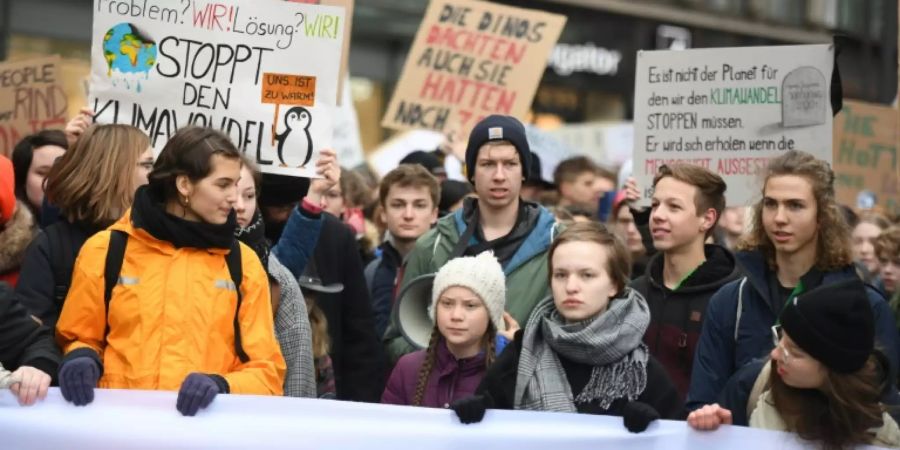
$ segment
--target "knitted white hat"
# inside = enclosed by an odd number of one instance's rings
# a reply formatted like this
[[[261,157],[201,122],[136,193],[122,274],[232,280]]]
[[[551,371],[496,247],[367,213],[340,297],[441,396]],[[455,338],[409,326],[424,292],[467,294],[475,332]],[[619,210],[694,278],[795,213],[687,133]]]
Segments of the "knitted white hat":
[[[505,309],[506,295],[505,276],[500,264],[490,251],[486,251],[476,256],[460,257],[448,261],[436,274],[433,285],[431,306],[428,311],[432,321],[436,323],[436,303],[441,294],[447,289],[454,286],[466,287],[478,295],[487,308],[492,322],[496,330],[501,331],[505,330],[503,315]]]

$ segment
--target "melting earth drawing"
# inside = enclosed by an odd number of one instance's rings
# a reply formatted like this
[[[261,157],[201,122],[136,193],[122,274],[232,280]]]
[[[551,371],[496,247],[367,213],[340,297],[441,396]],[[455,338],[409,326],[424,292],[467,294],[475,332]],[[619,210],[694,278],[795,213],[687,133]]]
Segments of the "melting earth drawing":
[[[117,81],[113,76],[115,71],[123,74],[121,78],[129,90],[133,85],[137,92],[141,91],[140,78],[147,79],[150,71],[156,63],[157,57],[157,43],[143,34],[134,25],[127,23],[119,23],[106,32],[103,41],[103,48],[104,56],[108,66],[107,74],[112,80],[115,86]]]

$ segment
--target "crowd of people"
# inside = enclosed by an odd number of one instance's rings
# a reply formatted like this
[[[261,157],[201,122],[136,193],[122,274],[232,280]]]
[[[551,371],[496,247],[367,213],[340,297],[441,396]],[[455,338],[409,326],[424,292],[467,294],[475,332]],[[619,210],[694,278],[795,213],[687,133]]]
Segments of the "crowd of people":
[[[194,127],[179,129],[155,158],[147,135],[131,126],[93,124],[92,111],[84,110],[62,130],[46,130],[24,138],[0,164],[0,386],[10,389],[22,405],[34,405],[54,386],[75,406],[92,403],[95,388],[177,390],[176,410],[189,417],[210,405],[218,394],[280,395],[453,409],[462,423],[482,422],[488,409],[520,409],[620,416],[629,432],[642,432],[656,419],[684,420],[696,430],[711,431],[726,423],[787,432],[828,449],[867,444],[900,447],[900,377],[900,227],[897,220],[872,211],[857,212],[835,201],[835,175],[827,163],[801,151],[786,151],[760,173],[759,199],[753,206],[726,206],[727,183],[718,175],[696,165],[664,165],[653,180],[650,207],[639,207],[641,188],[634,179],[581,155],[557,164],[552,184],[540,179],[540,149],[531,148],[522,123],[510,116],[487,116],[472,129],[462,163],[467,181],[447,180],[443,150],[422,149],[377,181],[367,170],[341,168],[334,151],[322,150],[313,179],[261,173],[220,131]],[[427,322],[419,339],[398,309],[409,301]]]

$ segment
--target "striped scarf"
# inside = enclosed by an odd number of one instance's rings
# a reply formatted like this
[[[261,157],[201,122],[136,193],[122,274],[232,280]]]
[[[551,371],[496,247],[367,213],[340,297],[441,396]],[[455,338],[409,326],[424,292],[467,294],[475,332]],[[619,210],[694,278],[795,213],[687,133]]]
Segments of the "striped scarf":
[[[632,289],[626,288],[623,296],[612,299],[607,310],[596,318],[567,325],[556,308],[552,297],[546,298],[535,307],[525,328],[515,390],[515,409],[567,412],[577,412],[575,404],[597,401],[601,409],[608,409],[615,400],[623,397],[633,402],[644,391],[647,381],[648,350],[642,339],[650,320],[649,308],[644,298]],[[558,355],[575,362],[593,366],[590,379],[580,394],[575,399]]]

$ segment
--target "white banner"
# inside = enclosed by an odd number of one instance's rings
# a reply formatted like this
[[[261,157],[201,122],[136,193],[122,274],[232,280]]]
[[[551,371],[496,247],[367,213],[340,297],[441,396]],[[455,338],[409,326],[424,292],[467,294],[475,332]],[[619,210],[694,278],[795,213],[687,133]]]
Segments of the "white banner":
[[[344,8],[266,0],[182,0],[178,2],[160,0],[126,1],[94,0],[93,22],[92,71],[89,105],[97,112],[96,120],[101,123],[126,123],[137,127],[149,134],[157,154],[177,129],[189,125],[209,126],[228,133],[236,146],[254,158],[263,172],[300,176],[314,176],[318,151],[332,145],[332,117],[336,102],[345,22]]]
[[[595,450],[601,448],[626,448],[630,450],[724,449],[735,450],[768,450],[805,448],[791,434],[728,426],[713,432],[699,432],[689,429],[684,422],[658,421],[642,434],[632,434],[627,431],[618,417],[571,414],[489,410],[480,424],[461,425],[451,410],[278,397],[219,395],[210,406],[193,417],[183,417],[175,410],[176,392],[158,391],[96,390],[94,403],[79,408],[64,401],[58,389],[53,388],[45,401],[31,407],[19,407],[9,391],[0,391],[0,445],[5,449],[125,449],[198,448],[272,449],[279,448],[330,449],[457,449],[474,448]]]
[[[725,48],[672,51],[642,51],[638,53],[635,79],[634,160],[633,174],[642,190],[645,205],[652,194],[652,180],[661,165],[679,162],[700,165],[722,176],[728,185],[726,195],[729,206],[747,205],[754,201],[760,191],[757,173],[772,158],[793,149],[809,152],[830,163],[832,156],[832,113],[830,101],[830,87],[834,58],[832,45]]]

